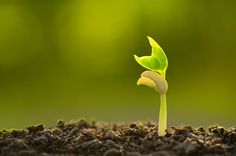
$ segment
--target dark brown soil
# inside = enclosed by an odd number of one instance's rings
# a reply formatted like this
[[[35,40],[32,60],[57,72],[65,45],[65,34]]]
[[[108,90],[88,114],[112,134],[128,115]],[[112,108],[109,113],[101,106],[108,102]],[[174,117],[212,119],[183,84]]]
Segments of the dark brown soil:
[[[29,156],[40,155],[44,156],[55,155],[62,156],[60,155],[99,156],[214,156],[223,155],[236,156],[236,128],[232,128],[226,129],[219,126],[212,126],[206,129],[200,127],[200,128],[195,129],[190,126],[186,126],[183,128],[170,127],[164,137],[158,136],[157,131],[157,126],[150,122],[138,122],[130,124],[110,125],[103,123],[103,124],[96,122],[86,122],[84,119],[77,122],[65,123],[62,121],[58,121],[56,128],[50,129],[45,129],[43,125],[32,126],[27,128],[27,130],[4,130],[0,131],[0,155],[2,156],[6,155]]]

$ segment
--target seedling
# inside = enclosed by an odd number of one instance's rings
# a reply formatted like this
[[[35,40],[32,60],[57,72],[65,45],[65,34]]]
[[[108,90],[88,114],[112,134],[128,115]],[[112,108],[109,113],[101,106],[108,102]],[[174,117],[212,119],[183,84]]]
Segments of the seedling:
[[[148,70],[143,72],[137,82],[137,85],[145,85],[152,88],[156,91],[160,93],[160,105],[159,122],[158,135],[162,136],[165,135],[165,131],[167,128],[167,110],[166,97],[166,93],[168,89],[168,85],[166,80],[165,79],[166,74],[166,70],[168,66],[168,61],[166,56],[162,48],[150,37],[148,37],[148,39],[152,48],[152,51],[151,56],[145,56],[139,57],[135,55],[134,56],[135,60],[142,66]]]

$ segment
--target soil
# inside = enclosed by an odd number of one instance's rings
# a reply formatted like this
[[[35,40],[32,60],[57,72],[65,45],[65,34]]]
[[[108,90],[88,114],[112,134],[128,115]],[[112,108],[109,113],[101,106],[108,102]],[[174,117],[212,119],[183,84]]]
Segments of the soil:
[[[211,126],[205,129],[201,127],[197,128],[193,128],[190,126],[186,126],[182,128],[174,127],[167,128],[167,134],[163,137],[157,135],[157,125],[150,122],[136,122],[129,124],[118,124],[110,125],[105,123],[93,122],[88,122],[84,120],[82,120],[75,122],[66,123],[63,121],[58,121],[56,128],[49,128],[47,129],[42,125],[29,126],[26,130],[4,130],[0,131],[0,156],[6,156],[52,156],[72,156],[76,155],[81,156],[218,156],[222,155],[227,156],[236,156],[236,128],[228,128],[228,129],[218,126]]]

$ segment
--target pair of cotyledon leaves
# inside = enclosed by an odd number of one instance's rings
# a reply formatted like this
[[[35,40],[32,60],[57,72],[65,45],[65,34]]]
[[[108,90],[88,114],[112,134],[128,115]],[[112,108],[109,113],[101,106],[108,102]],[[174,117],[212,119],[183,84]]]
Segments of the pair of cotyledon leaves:
[[[167,92],[168,86],[167,81],[166,83],[165,76],[166,70],[168,66],[168,61],[166,56],[162,48],[150,37],[148,37],[148,39],[152,48],[152,51],[151,56],[145,56],[139,57],[135,55],[134,56],[136,61],[142,66],[147,69],[148,69],[148,71],[144,71],[139,79],[137,83],[139,85],[145,85],[150,87],[154,89],[159,92],[159,93],[164,94]]]

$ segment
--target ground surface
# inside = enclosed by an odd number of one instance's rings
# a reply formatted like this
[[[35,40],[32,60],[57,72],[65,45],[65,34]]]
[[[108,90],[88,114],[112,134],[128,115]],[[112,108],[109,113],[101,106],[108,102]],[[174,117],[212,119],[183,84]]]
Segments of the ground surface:
[[[227,129],[217,126],[212,126],[206,129],[200,128],[194,129],[189,126],[182,128],[171,127],[167,130],[167,134],[163,137],[157,135],[157,126],[149,122],[138,122],[129,124],[111,125],[94,122],[86,122],[84,119],[77,122],[65,123],[62,121],[58,121],[56,128],[46,129],[41,125],[28,127],[27,130],[4,130],[0,131],[0,155],[2,156],[7,155],[28,156],[40,155],[45,156],[56,155],[60,156],[65,155],[94,156],[198,156],[228,155],[236,156],[236,128],[231,128]]]

